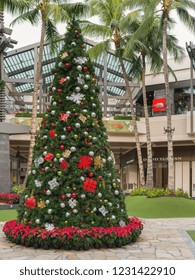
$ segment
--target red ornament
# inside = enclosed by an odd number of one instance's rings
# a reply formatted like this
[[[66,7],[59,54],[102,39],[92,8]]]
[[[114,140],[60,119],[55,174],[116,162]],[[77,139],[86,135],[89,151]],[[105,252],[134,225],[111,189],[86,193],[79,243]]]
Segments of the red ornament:
[[[83,169],[92,167],[91,166],[91,162],[92,164],[93,160],[91,156],[80,156],[79,162],[78,164],[78,168]]]
[[[47,107],[47,110],[50,111],[50,107]]]
[[[55,138],[55,130],[51,130],[50,129],[49,134],[51,138]]]
[[[84,187],[82,188],[89,192],[95,193],[97,191],[95,190],[97,186],[97,181],[96,181],[92,179],[86,178],[82,187]]]
[[[100,179],[101,181],[102,177],[101,175],[97,177],[99,178],[97,179]]]
[[[52,92],[50,92],[49,95],[52,96]]]
[[[77,194],[76,193],[72,193],[71,197],[75,199],[77,196]]]
[[[89,142],[89,145],[92,146],[94,144],[91,142]]]
[[[48,161],[52,161],[52,160],[54,156],[52,153],[47,153],[45,156],[44,160]]]
[[[81,44],[83,45],[80,47],[85,48],[85,44]]]
[[[60,116],[60,121],[64,121],[67,122],[68,120],[69,114],[67,114],[61,113]]]
[[[62,100],[58,100],[58,103],[62,104],[64,102]]]
[[[24,201],[24,205],[25,204],[27,208],[32,209],[36,207],[36,202],[34,198],[34,196],[30,196],[29,198]]]
[[[88,214],[89,211],[86,209],[85,212],[86,213]]]
[[[65,200],[66,196],[62,195],[61,198],[61,200]]]
[[[69,165],[69,163],[64,160],[58,165],[64,170],[68,169]]]
[[[53,123],[51,123],[50,126],[53,127],[56,125]]]
[[[88,71],[88,67],[86,66],[84,66],[83,69],[83,71],[86,71],[84,72]]]
[[[93,177],[93,172],[90,172],[89,175],[91,177]]]
[[[83,106],[85,104],[82,100],[80,104]]]
[[[58,93],[62,93],[62,89],[58,89],[57,91]]]
[[[69,132],[70,132],[72,128],[73,127],[69,126],[65,129]]]
[[[78,115],[78,113],[74,113],[74,116],[77,117]]]
[[[64,145],[60,145],[60,149],[63,150],[65,149]]]
[[[42,169],[41,167],[41,171],[44,172],[45,170],[44,166]]]
[[[68,64],[67,62],[65,65],[66,68],[69,68],[70,66],[69,62]]]

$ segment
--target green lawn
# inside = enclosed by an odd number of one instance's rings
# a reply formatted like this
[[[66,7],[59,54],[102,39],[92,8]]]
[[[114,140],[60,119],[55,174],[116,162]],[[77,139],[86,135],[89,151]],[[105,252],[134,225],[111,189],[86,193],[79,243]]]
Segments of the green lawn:
[[[0,221],[5,221],[12,220],[17,218],[17,210],[13,209],[14,210],[0,210]]]
[[[134,216],[142,218],[169,218],[190,217],[195,217],[195,200],[187,199],[183,198],[169,197],[151,198],[147,198],[143,196],[126,196],[126,204],[128,213],[130,216]],[[17,210],[0,210],[0,221],[6,221],[16,219],[17,215]]]
[[[190,217],[195,217],[195,200],[173,197],[147,198],[143,196],[127,196],[126,199],[127,210],[129,215],[138,217],[143,218],[169,218]]]
[[[187,231],[187,232],[195,243],[195,231],[191,230],[192,231]]]

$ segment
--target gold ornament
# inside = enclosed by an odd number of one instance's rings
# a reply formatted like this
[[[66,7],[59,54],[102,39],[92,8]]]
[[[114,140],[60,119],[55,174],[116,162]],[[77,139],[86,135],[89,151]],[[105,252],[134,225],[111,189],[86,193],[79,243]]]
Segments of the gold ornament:
[[[94,121],[95,125],[99,127],[98,121],[95,117]]]
[[[61,56],[62,59],[66,58],[68,55],[67,51],[66,53],[65,51]]]
[[[79,118],[84,124],[87,118],[82,114],[79,116]]]
[[[66,150],[61,154],[66,158],[68,158],[70,156],[71,152],[70,150]]]
[[[94,163],[95,169],[99,169],[103,168],[103,164],[104,165],[102,161],[100,156],[96,156],[94,159]]]
[[[45,208],[46,206],[44,201],[42,200],[40,200],[37,204],[38,207],[41,208]]]

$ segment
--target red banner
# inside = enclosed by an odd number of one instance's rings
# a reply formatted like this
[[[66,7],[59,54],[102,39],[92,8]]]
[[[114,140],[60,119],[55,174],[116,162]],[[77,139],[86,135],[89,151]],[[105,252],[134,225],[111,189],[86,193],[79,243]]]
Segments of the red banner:
[[[153,99],[152,104],[152,108],[153,112],[161,112],[166,110],[166,99],[164,98],[160,98],[158,99]]]

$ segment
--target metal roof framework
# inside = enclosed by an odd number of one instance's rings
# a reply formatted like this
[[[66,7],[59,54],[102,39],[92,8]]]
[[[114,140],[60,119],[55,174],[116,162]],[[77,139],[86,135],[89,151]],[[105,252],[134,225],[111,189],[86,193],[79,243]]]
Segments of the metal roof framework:
[[[5,82],[14,85],[14,91],[9,91],[8,94],[7,99],[11,98],[13,103],[23,108],[25,106],[31,112],[32,102],[25,101],[25,96],[32,96],[33,92],[34,80],[36,68],[35,67],[38,57],[39,43],[35,43],[24,47],[7,52],[7,54],[4,58]],[[97,79],[100,89],[100,97],[102,100],[104,115],[106,117],[109,112],[114,113],[129,111],[129,104],[128,97],[126,94],[125,85],[121,67],[118,59],[112,50],[106,54],[102,55],[92,62],[94,66]],[[51,72],[55,65],[56,55],[51,53],[49,45],[45,43],[43,53],[42,74],[42,78],[40,81],[41,86],[39,96],[39,112],[44,112],[49,101],[49,96],[47,93],[49,87],[53,79]],[[139,90],[139,84],[130,81],[130,85],[133,93]],[[85,39],[86,46],[86,50],[94,46],[96,43],[88,39]],[[131,64],[128,60],[124,60],[124,63],[127,73],[130,68]],[[57,53],[61,50],[64,40],[63,36],[59,43]],[[112,102],[108,101],[112,98]]]

